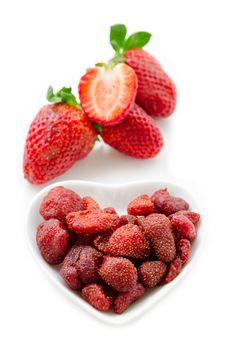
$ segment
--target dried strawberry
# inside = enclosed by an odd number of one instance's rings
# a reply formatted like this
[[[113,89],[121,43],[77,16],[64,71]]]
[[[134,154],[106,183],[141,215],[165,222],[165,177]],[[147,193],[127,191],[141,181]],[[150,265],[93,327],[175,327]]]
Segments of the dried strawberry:
[[[182,266],[182,262],[180,258],[178,257],[177,257],[170,263],[169,268],[169,269],[161,284],[165,284],[170,282],[176,278],[179,274],[181,272]]]
[[[82,234],[77,234],[74,232],[70,231],[69,234],[69,244],[71,247],[75,245],[77,246],[84,245],[90,245],[92,246],[94,240],[96,235],[94,234],[86,234],[80,235]]]
[[[100,209],[100,207],[98,203],[97,204],[96,200],[89,196],[86,196],[82,198],[82,209],[80,210],[91,210]],[[73,211],[72,209],[71,213]]]
[[[104,208],[103,211],[106,213],[113,214],[117,214],[116,210],[112,207],[106,207],[108,208]]]
[[[182,237],[187,239],[192,240],[196,237],[196,230],[194,225],[186,216],[182,215],[176,215],[171,218],[171,224],[173,228],[174,229],[179,232],[179,233]]]
[[[176,254],[176,250],[174,238],[173,233],[171,229],[170,221],[164,214],[151,214],[141,221],[140,219],[140,225],[144,233],[146,238],[150,243],[158,259],[164,262],[169,262],[173,260]]]
[[[102,265],[99,271],[101,278],[108,284],[115,289],[120,292],[125,292],[131,290],[135,285],[137,281],[137,271],[135,267],[131,261],[125,258],[119,257],[110,257],[108,256],[103,259]]]
[[[166,195],[170,196],[170,194],[167,189],[168,188],[164,188],[159,190],[158,190],[154,192],[151,196],[151,198],[153,202],[157,199],[160,198],[158,197],[162,195]]]
[[[75,212],[82,209],[82,204],[81,197],[76,193],[70,189],[62,187],[61,185],[50,190],[43,200],[40,207],[40,213],[46,221],[47,220],[53,218],[57,219],[61,221],[65,221],[66,215],[71,212]]]
[[[112,228],[112,227],[115,223],[116,218],[117,220],[117,215],[113,214],[106,213],[101,210],[85,210],[83,211],[73,212],[67,215],[66,219],[69,229],[79,234],[89,234],[100,233],[108,230]]]
[[[112,231],[107,231],[106,233],[99,235],[94,239],[93,243],[96,249],[97,249],[104,254],[108,254],[108,243],[109,239],[112,234]]]
[[[73,246],[65,258],[62,266],[60,272],[61,275],[64,279],[67,284],[73,289],[78,289],[81,287],[81,283],[85,284],[97,282],[100,278],[99,277],[98,270],[100,266],[102,259],[102,254],[95,249],[89,246]]]
[[[143,259],[148,257],[150,253],[150,249],[149,244],[141,231],[138,226],[131,224],[127,224],[117,229],[111,236],[108,242],[108,254],[115,256],[120,256],[137,259]]]
[[[128,213],[128,214],[135,215],[139,215],[146,216],[154,212],[155,209],[154,204],[152,201],[151,197],[146,194],[139,196],[130,202],[127,209]]]
[[[110,308],[112,303],[112,299],[108,296],[106,294],[103,289],[101,285],[97,284],[90,284],[88,285],[82,289],[82,297],[90,304],[95,308],[100,311],[106,311]]]
[[[179,256],[183,264],[184,264],[189,260],[191,247],[190,241],[186,239],[181,239],[178,244],[178,250]]]
[[[192,211],[186,210],[182,210],[180,211],[179,211],[169,216],[169,220],[170,219],[174,216],[179,215],[183,215],[185,216],[195,225],[199,222],[200,218],[200,214]]]
[[[77,263],[79,259],[80,253],[82,249],[82,246],[75,246],[70,249],[70,250],[64,260],[60,270],[60,274],[66,283],[71,289],[76,290],[80,289],[82,285],[82,282],[79,276],[78,270],[77,267]]]
[[[136,216],[128,214],[129,215],[122,215],[120,218],[119,227],[120,227],[127,224],[131,224],[138,225],[138,218]]]
[[[60,272],[61,276],[69,287],[74,290],[79,290],[82,286],[82,282],[79,276],[78,269],[76,268],[77,267],[64,265],[61,269]]]
[[[142,263],[140,267],[138,269],[138,276],[139,280],[145,287],[152,288],[159,284],[159,283],[162,279],[165,273],[167,268],[166,264],[160,261],[148,261],[143,263]]]
[[[137,283],[131,290],[127,292],[123,292],[119,293],[114,302],[113,308],[114,306],[114,311],[119,314],[123,313],[130,305],[136,301],[145,293],[145,289],[143,285],[139,283]]]
[[[171,196],[167,190],[168,189],[162,189],[157,191],[152,195],[152,199],[154,202],[155,207],[157,208],[158,212],[162,213],[168,216],[182,210],[186,210],[189,208],[189,204],[184,200],[182,198]]]
[[[99,280],[98,269],[100,267],[102,260],[102,253],[99,252],[95,249],[89,246],[83,246],[80,253],[79,258],[77,262],[77,266],[80,278],[84,284],[93,283]]]
[[[44,222],[39,225],[37,229],[36,237],[36,241],[42,256],[48,263],[53,265],[58,264],[62,262],[69,249],[68,239],[69,235],[63,223],[56,219],[51,219]]]

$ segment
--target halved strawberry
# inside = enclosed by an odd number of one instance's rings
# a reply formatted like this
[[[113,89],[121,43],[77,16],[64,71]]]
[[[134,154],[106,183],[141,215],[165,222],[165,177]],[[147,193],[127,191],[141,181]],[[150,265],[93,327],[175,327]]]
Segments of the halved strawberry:
[[[92,121],[100,123],[104,125],[111,125],[116,124],[124,119],[125,116],[134,102],[137,90],[137,78],[133,69],[124,63],[120,63],[113,66],[110,61],[109,65],[104,65],[89,69],[85,75],[81,79],[79,85],[79,94],[82,107],[86,114]]]

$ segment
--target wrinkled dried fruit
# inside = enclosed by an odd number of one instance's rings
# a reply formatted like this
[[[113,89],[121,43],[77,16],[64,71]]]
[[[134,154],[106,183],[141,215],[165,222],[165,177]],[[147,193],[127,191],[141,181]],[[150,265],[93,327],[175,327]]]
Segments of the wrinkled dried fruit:
[[[186,210],[182,210],[177,212],[176,213],[169,216],[169,220],[170,219],[174,216],[179,215],[183,215],[185,216],[195,225],[199,222],[200,218],[200,214],[192,211]]]
[[[65,221],[66,215],[71,212],[75,212],[82,209],[82,203],[81,198],[78,194],[73,191],[62,186],[58,186],[50,190],[43,200],[40,207],[40,213],[46,221],[47,220],[53,218],[57,219],[61,221]]]
[[[100,207],[98,203],[97,204],[96,200],[89,196],[86,196],[82,198],[82,210],[91,210],[100,209]]]
[[[104,208],[103,211],[106,213],[113,214],[117,214],[116,210],[112,207],[106,207],[108,208]]]
[[[165,284],[171,282],[173,280],[178,276],[181,271],[182,267],[182,262],[180,258],[178,257],[177,257],[170,263],[168,272],[167,273],[162,282],[162,284]]]
[[[119,257],[110,257],[108,256],[103,259],[102,265],[99,271],[101,278],[108,284],[115,289],[120,292],[125,292],[131,290],[135,285],[137,281],[137,271],[135,267],[131,261],[125,258]]]
[[[73,246],[65,258],[62,266],[60,272],[61,275],[64,279],[67,284],[73,289],[79,289],[81,286],[81,282],[85,284],[97,282],[99,278],[98,270],[101,264],[102,258],[102,254],[95,249],[89,246]]]
[[[186,239],[181,239],[178,244],[178,250],[179,256],[183,264],[184,264],[189,260],[191,247],[190,241]]]
[[[68,253],[65,258],[62,265],[60,270],[60,274],[61,276],[69,287],[74,290],[77,290],[81,288],[82,284],[81,280],[79,276],[77,267],[77,263],[79,259],[80,253],[82,249],[82,246],[73,246]]]
[[[92,247],[93,241],[96,235],[86,234],[80,235],[82,234],[77,234],[73,232],[70,231],[69,234],[69,243],[70,247],[74,246],[74,245],[78,246],[83,245],[91,245]]]
[[[112,231],[109,231],[107,232],[97,236],[94,240],[93,243],[96,249],[97,249],[104,254],[108,254],[108,243],[109,239],[112,234]]]
[[[37,227],[36,240],[38,246],[42,256],[48,263],[53,265],[58,264],[62,262],[69,249],[68,239],[69,235],[63,223],[56,219],[51,219],[42,223]]]
[[[138,269],[138,278],[139,280],[145,287],[152,288],[159,284],[163,277],[165,273],[167,268],[166,264],[160,261],[149,261],[142,263],[140,267]]]
[[[76,267],[70,266],[66,266],[65,264],[65,266],[61,268],[60,272],[61,276],[69,287],[74,290],[79,290],[82,286],[82,284],[81,280],[79,276],[78,270]]]
[[[97,284],[90,284],[88,285],[82,289],[82,297],[90,304],[95,308],[100,311],[106,311],[110,308],[112,303],[112,299],[107,295],[105,293],[101,285]]]
[[[93,283],[99,280],[99,277],[98,270],[101,264],[102,260],[102,253],[98,252],[96,249],[89,246],[83,246],[80,253],[79,259],[77,263],[77,267],[79,272],[79,275],[81,279],[84,284]]]
[[[196,237],[196,230],[194,225],[186,216],[182,215],[176,215],[171,218],[171,224],[173,228],[174,229],[179,232],[179,233],[182,237],[187,239],[192,240]]]
[[[168,189],[162,189],[153,193],[152,197],[151,197],[158,212],[162,213],[168,216],[182,210],[186,210],[189,208],[189,204],[184,200],[182,198],[171,196],[167,190]]]
[[[106,213],[101,210],[85,210],[83,211],[73,212],[67,215],[66,219],[69,229],[79,234],[89,234],[100,233],[108,230],[112,228],[112,227],[115,223],[116,218],[117,220],[117,215],[113,214]]]
[[[143,259],[148,257],[150,253],[150,248],[149,244],[141,231],[138,226],[131,224],[127,224],[117,229],[111,236],[108,242],[108,254],[115,256],[120,256],[137,259]]]
[[[155,213],[157,214],[151,214],[144,219],[145,220],[140,220],[140,227],[142,228],[146,238],[150,243],[158,259],[164,262],[169,262],[174,259],[176,254],[176,250],[174,238],[169,219],[165,215]]]
[[[131,224],[138,225],[138,218],[136,216],[132,215],[128,215],[130,214],[126,215],[122,215],[120,218],[119,227],[120,227],[127,224]]]
[[[135,215],[141,215],[146,216],[154,212],[155,209],[154,204],[151,198],[151,197],[146,194],[139,196],[129,203],[128,208],[127,207],[128,214]]]
[[[123,292],[119,293],[114,302],[113,308],[114,306],[114,311],[119,314],[123,313],[129,306],[137,300],[145,293],[145,289],[143,285],[139,283],[137,283],[131,290],[127,292]]]

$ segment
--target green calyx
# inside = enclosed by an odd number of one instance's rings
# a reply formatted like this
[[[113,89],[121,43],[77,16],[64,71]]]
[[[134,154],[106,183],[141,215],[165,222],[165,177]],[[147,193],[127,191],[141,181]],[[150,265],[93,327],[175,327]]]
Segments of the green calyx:
[[[92,124],[95,129],[99,135],[100,134],[101,134],[103,130],[103,126],[102,128],[101,124],[94,122]]]
[[[110,43],[115,52],[115,56],[106,63],[100,62],[95,65],[99,67],[104,67],[106,70],[111,69],[116,65],[120,63],[125,63],[125,55],[124,57],[125,52],[131,49],[143,48],[147,44],[151,38],[151,34],[147,32],[136,32],[126,38],[127,32],[127,27],[123,24],[116,24],[110,27]]]
[[[127,51],[131,49],[143,48],[150,40],[151,38],[151,34],[147,32],[142,31],[133,33],[133,34],[126,38],[127,30],[126,26],[123,24],[117,24],[110,27],[110,43],[116,53],[116,56],[123,56],[123,54]]]
[[[48,89],[47,94],[47,99],[49,102],[58,103],[65,103],[69,105],[79,107],[80,109],[80,105],[77,101],[75,97],[72,92],[72,89],[70,88],[64,87],[57,92],[55,94],[51,85]]]

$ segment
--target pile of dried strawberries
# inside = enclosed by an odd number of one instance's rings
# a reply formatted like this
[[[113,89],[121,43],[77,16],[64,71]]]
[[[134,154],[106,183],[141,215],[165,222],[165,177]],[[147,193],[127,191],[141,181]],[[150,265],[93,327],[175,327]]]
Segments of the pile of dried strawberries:
[[[101,311],[107,311],[112,307],[115,312],[119,314],[125,311],[129,306],[143,295],[147,289],[162,285],[171,282],[180,272],[183,266],[189,259],[191,248],[191,243],[196,237],[196,225],[200,219],[200,214],[189,210],[189,205],[184,199],[172,196],[167,189],[161,189],[151,194],[142,194],[130,202],[127,209],[128,214],[119,216],[113,207],[101,209],[96,200],[88,196],[82,198],[76,193],[70,189],[59,186],[52,189],[43,200],[40,207],[40,213],[45,220],[38,226],[36,238],[39,249],[43,258],[50,264],[55,265],[60,264],[60,274],[69,288],[80,291],[83,298],[94,307]]]

